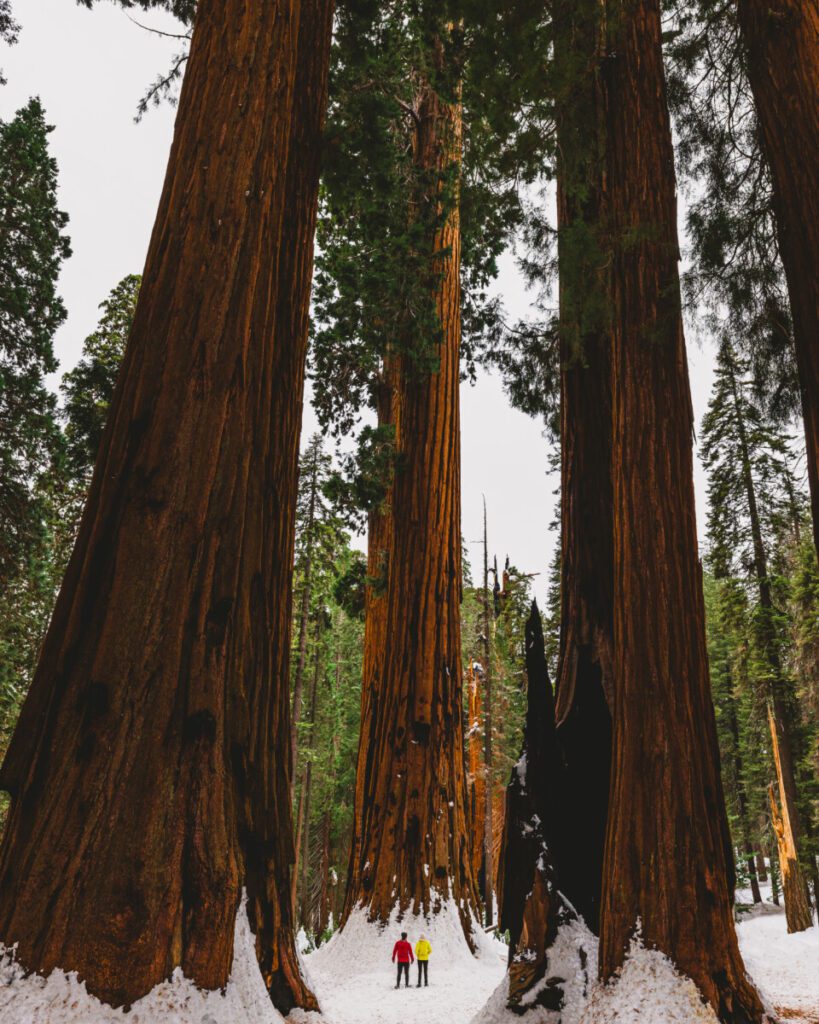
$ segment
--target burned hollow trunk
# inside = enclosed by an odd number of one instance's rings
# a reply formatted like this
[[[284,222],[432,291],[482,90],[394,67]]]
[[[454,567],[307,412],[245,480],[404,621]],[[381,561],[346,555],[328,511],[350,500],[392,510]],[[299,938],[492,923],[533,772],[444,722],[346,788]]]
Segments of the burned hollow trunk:
[[[612,451],[614,562],[614,694],[612,769],[601,903],[600,974],[606,980],[621,966],[639,919],[644,943],[665,953],[697,986],[723,1022],[759,1022],[765,1017],[761,1001],[746,974],[739,951],[732,917],[733,859],[720,775],[717,738],[708,672],[700,566],[698,562],[693,483],[692,414],[680,304],[674,162],[663,72],[659,0],[611,3],[606,66],[606,162],[610,229],[613,242],[612,285]]]
[[[170,158],[133,326],[77,540],[31,689],[0,775],[13,801],[0,855],[0,935],[29,970],[75,970],[93,995],[113,1005],[131,1004],[179,968],[202,989],[221,989],[231,973],[235,918],[244,888],[262,974],[277,1007],[316,1006],[299,973],[286,883],[293,854],[289,793],[288,649],[297,463],[321,123],[325,99],[331,8],[327,2],[277,3],[250,8],[233,0],[199,4]]]
[[[556,972],[549,978],[551,948],[560,925],[575,916],[561,896],[562,885],[557,873],[558,847],[567,840],[562,798],[564,772],[556,734],[554,704],[548,674],[540,615],[534,602],[525,629],[525,652],[527,683],[527,710],[522,751],[507,788],[505,821],[499,868],[498,894],[500,930],[509,930],[509,1007],[519,1013],[540,1007],[558,1011],[563,1003],[562,977]],[[579,952],[576,970],[586,970],[587,958]]]

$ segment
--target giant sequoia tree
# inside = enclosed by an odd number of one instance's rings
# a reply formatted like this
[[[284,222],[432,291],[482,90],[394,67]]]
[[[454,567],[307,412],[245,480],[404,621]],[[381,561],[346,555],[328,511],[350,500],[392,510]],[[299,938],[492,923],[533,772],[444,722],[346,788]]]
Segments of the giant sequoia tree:
[[[606,167],[612,240],[612,455],[614,550],[614,693],[612,780],[603,876],[600,975],[608,978],[622,963],[639,917],[644,942],[665,952],[697,985],[723,1021],[759,1021],[763,1006],[744,972],[732,920],[732,860],[719,768],[714,714],[710,694],[694,510],[691,407],[679,297],[674,165],[662,62],[660,4],[655,0],[611,5],[606,112]]]
[[[603,240],[606,190],[603,165],[605,97],[597,70],[603,29],[598,0],[554,4],[555,86],[558,121],[557,197],[558,201],[558,259],[560,290],[561,413],[560,418],[561,466],[560,652],[556,684],[558,736],[565,763],[567,851],[562,867],[560,886],[594,931],[598,928],[610,762],[613,653],[612,567],[613,563],[611,457],[611,346],[608,298],[608,261]]]
[[[522,162],[513,155],[519,125],[504,111],[499,132],[497,84],[517,57],[505,36],[492,47],[499,68],[488,69],[489,26],[498,11],[453,2],[444,10],[424,3],[408,17],[403,5],[348,4],[340,17],[328,136],[327,217],[323,220],[317,303],[321,324],[314,351],[314,369],[323,386],[319,412],[338,430],[352,423],[358,406],[369,405],[378,415],[378,425],[362,432],[358,458],[348,474],[347,492],[369,511],[369,562],[361,740],[347,911],[363,900],[376,916],[387,916],[395,902],[429,909],[432,890],[465,895],[465,906],[476,910],[477,902],[465,823],[459,628],[460,570],[458,395],[460,361],[492,316],[484,285],[495,273],[495,260],[520,214],[514,176]],[[533,17],[529,9],[514,14],[522,23]]]
[[[394,904],[430,913],[434,895],[454,897],[465,916],[478,905],[468,840],[464,759],[459,605],[461,594],[459,370],[460,348],[460,244],[457,192],[461,147],[461,107],[451,76],[446,74],[444,39],[433,36],[429,76],[421,79],[414,106],[413,159],[422,188],[412,199],[408,215],[427,225],[427,278],[437,323],[425,357],[433,362],[432,373],[411,350],[398,357],[398,389],[401,417],[398,469],[392,489],[392,528],[386,598],[385,644],[380,692],[372,698],[371,723],[365,723],[359,763],[363,770],[363,802],[356,819],[355,859],[351,862],[350,891],[369,906],[371,915],[387,920]]]
[[[290,579],[307,308],[331,10],[325,1],[257,5],[203,0],[198,11],[169,164],[128,347],[104,434],[84,516],[36,675],[0,775],[13,801],[0,856],[0,935],[27,968],[76,970],[94,994],[116,1006],[140,998],[178,966],[203,989],[224,987],[231,969],[234,922],[244,888],[262,974],[277,1006],[316,1005],[300,976],[292,939],[287,873],[293,856],[289,799],[288,678]]]

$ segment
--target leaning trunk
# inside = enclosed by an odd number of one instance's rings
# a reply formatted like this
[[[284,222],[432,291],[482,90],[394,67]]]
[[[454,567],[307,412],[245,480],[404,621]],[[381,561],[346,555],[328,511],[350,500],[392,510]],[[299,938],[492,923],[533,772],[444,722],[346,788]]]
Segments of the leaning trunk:
[[[733,860],[720,776],[716,727],[710,693],[694,507],[691,405],[680,307],[674,163],[663,73],[659,0],[630,1],[608,5],[617,22],[609,26],[610,52],[605,73],[607,96],[607,179],[612,240],[612,436],[614,564],[614,694],[612,770],[601,907],[600,974],[606,980],[621,966],[639,922],[644,943],[665,953],[695,983],[723,1022],[758,1022],[765,1016],[760,999],[747,977],[738,948],[732,914]]]
[[[299,975],[286,882],[293,855],[289,794],[288,647],[297,466],[321,121],[325,94],[331,12],[329,3],[247,5],[201,0],[168,168],[133,326],[79,533],[34,680],[0,776],[13,801],[0,856],[0,935],[27,969],[76,971],[90,992],[112,1005],[132,1004],[179,968],[200,987],[219,990],[228,982],[233,956],[234,922],[244,888],[263,978],[279,1009],[316,1004]]]
[[[761,145],[771,172],[779,247],[787,281],[791,307],[804,422],[815,544],[819,553],[819,343],[819,189],[819,50],[819,0],[738,0],[739,25],[747,53],[747,71],[756,107]]]
[[[399,378],[401,418],[399,458],[393,489],[393,530],[386,600],[386,636],[381,687],[374,695],[369,730],[362,735],[359,759],[360,817],[356,820],[347,905],[366,904],[372,919],[388,920],[394,907],[429,914],[437,897],[454,899],[468,937],[478,902],[469,842],[464,758],[460,634],[461,568],[459,406],[460,288],[460,238],[457,202],[445,208],[438,194],[459,163],[461,142],[460,104],[446,101],[426,85],[419,99],[414,153],[419,175],[432,181],[418,202],[435,204],[438,222],[430,239],[430,282],[441,332],[434,348],[438,369],[427,373],[407,351],[400,357]],[[431,220],[429,209],[417,212]]]
[[[777,772],[781,810],[775,796],[773,785],[769,786],[769,797],[772,825],[777,841],[778,857],[782,875],[782,887],[785,903],[787,927],[789,933],[806,930],[813,924],[806,880],[798,857],[795,831],[790,814],[790,803],[787,799],[782,782],[781,753],[773,712],[769,708],[769,721],[773,744],[773,757]]]

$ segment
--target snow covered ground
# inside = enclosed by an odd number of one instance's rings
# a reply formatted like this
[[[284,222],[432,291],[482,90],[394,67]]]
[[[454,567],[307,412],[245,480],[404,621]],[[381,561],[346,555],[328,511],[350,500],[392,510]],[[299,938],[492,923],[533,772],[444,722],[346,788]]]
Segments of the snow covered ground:
[[[742,921],[737,928],[740,946],[748,971],[769,1003],[775,1007],[784,1020],[819,1024],[819,927],[814,927],[804,932],[788,935],[784,910],[766,902],[763,911]]]
[[[518,1024],[523,1019],[506,1010],[506,946],[477,929],[478,956],[471,956],[463,939],[456,908],[451,904],[430,921],[410,917],[383,930],[367,922],[364,914],[353,915],[346,928],[318,950],[303,957],[305,970],[322,1006],[321,1015],[293,1011],[286,1024]],[[126,1014],[98,1003],[73,976],[55,970],[50,977],[23,976],[10,954],[0,955],[0,1023],[5,1024],[281,1024],[281,1018],[270,1004],[257,966],[246,913],[237,916],[236,957],[230,982],[224,994],[201,992],[177,972],[173,979],[158,986]],[[524,1018],[526,1024],[616,1024],[715,1024],[717,1018],[700,1002],[691,982],[679,975],[664,956],[636,945],[618,983],[606,987],[594,986],[584,994],[574,952],[580,942],[594,960],[594,939],[576,923],[567,929],[553,967],[567,978],[571,1004],[559,1017],[542,1009]],[[819,928],[788,936],[784,911],[768,903],[744,916],[737,929],[745,964],[770,1006],[789,1024],[819,1024]],[[404,929],[414,945],[423,931],[432,944],[428,988],[416,988],[416,967],[411,966],[410,989],[395,990],[395,969],[391,961],[392,946]]]
[[[465,942],[456,907],[450,903],[429,921],[409,916],[401,923],[394,921],[383,930],[367,922],[364,912],[354,913],[344,929],[318,950],[304,957],[305,968],[322,1008],[321,1024],[467,1024],[487,1000],[504,977],[508,947],[477,929],[478,956],[471,955]],[[417,968],[413,963],[410,968],[410,989],[395,990],[396,969],[391,960],[393,945],[405,930],[413,947],[423,932],[433,946],[429,966],[429,987],[416,988]],[[297,1013],[287,1019],[292,1024],[315,1020],[317,1015]]]
[[[0,946],[0,1024],[281,1024],[282,1017],[272,1006],[257,963],[254,942],[243,901],[236,919],[234,964],[225,993],[203,991],[197,988],[177,969],[172,979],[157,986],[146,996],[133,1005],[129,1013],[105,1005],[88,993],[75,974],[55,970],[47,978],[37,975],[24,976],[11,954]]]

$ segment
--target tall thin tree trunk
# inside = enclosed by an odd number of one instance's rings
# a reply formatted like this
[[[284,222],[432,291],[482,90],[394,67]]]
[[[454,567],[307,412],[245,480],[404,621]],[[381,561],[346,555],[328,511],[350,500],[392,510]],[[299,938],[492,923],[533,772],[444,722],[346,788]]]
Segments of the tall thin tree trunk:
[[[743,774],[743,761],[740,749],[740,741],[735,699],[732,693],[728,696],[727,709],[728,724],[732,739],[735,780],[737,798],[740,838],[742,851],[745,856],[752,892],[753,902],[758,905],[762,900],[750,836],[750,830],[748,818],[748,803]]]
[[[312,778],[312,756],[306,761],[303,785],[304,820],[303,845],[301,855],[301,871],[302,875],[301,894],[301,909],[300,922],[306,929],[310,922],[309,862],[310,844],[310,821]],[[317,708],[318,686],[321,663],[321,640],[323,629],[321,616],[317,624],[315,640],[316,648],[313,677],[311,687],[309,711],[309,724],[312,731],[315,727]],[[298,851],[294,874],[296,874],[299,866]],[[311,748],[315,745],[311,737]]]
[[[21,964],[46,975],[53,968],[77,971],[90,992],[112,1005],[131,1004],[179,968],[202,989],[221,989],[231,973],[234,921],[244,887],[262,975],[277,1007],[317,1006],[299,974],[286,884],[293,855],[289,792],[288,644],[297,464],[321,124],[325,102],[331,4],[278,2],[250,7],[235,0],[200,0],[167,172],[135,317],[80,530],[30,693],[2,769],[0,783],[13,798],[0,856],[0,939],[17,945]]]
[[[328,928],[330,908],[328,894],[328,888],[330,865],[330,842],[331,826],[329,809],[325,809],[322,819],[322,851],[320,871],[320,885],[318,931],[318,936],[323,936]]]
[[[733,860],[720,776],[716,727],[710,693],[694,506],[691,405],[680,306],[674,164],[662,62],[660,0],[610,3],[609,52],[605,71],[607,123],[606,168],[613,253],[612,436],[614,565],[614,691],[612,771],[603,878],[600,939],[600,974],[607,979],[621,966],[639,919],[644,943],[665,953],[692,980],[724,1022],[758,1022],[764,1018],[763,1006],[743,967],[732,918]]]
[[[740,444],[740,454],[750,522],[754,555],[754,573],[757,584],[761,614],[757,628],[762,652],[768,667],[767,695],[768,720],[772,738],[775,768],[782,807],[782,818],[787,835],[788,858],[780,857],[786,908],[801,886],[805,891],[804,898],[800,897],[788,915],[789,930],[801,930],[812,925],[810,909],[805,916],[804,905],[807,900],[807,884],[797,852],[801,835],[789,713],[786,702],[785,681],[777,645],[775,617],[767,560],[752,471],[750,445],[740,403],[735,368],[729,369],[735,418]]]
[[[295,859],[291,876],[291,902],[296,920],[297,897],[300,867],[304,861],[304,851],[309,847],[304,835],[309,836],[309,821],[311,762],[307,757],[302,769],[299,791],[295,849]],[[317,619],[314,640],[315,648],[314,671],[311,689],[307,723],[312,727],[315,722],[315,713],[321,649],[322,623],[321,613]]]
[[[819,219],[819,73],[819,0],[737,0],[740,30],[747,52],[747,71],[756,107],[761,145],[771,172],[779,246],[789,291],[803,412],[815,543],[819,553],[819,343]]]
[[[561,593],[560,648],[556,684],[558,739],[566,769],[563,779],[566,822],[559,859],[561,888],[595,933],[598,929],[611,754],[611,713],[613,678],[613,556],[611,458],[611,341],[607,312],[596,310],[609,287],[609,263],[603,244],[606,189],[604,171],[605,109],[600,67],[604,59],[605,24],[602,6],[563,1],[555,7],[555,65],[568,70],[567,80],[576,81],[578,65],[585,69],[584,84],[560,97],[558,184],[558,248],[560,287],[561,376]]]
[[[298,753],[298,726],[301,715],[304,672],[306,666],[308,625],[311,596],[313,537],[318,486],[318,461],[312,467],[307,521],[305,525],[305,532],[307,539],[302,585],[299,620],[299,635],[298,652],[293,689],[291,725],[291,779],[294,786]]]
[[[400,463],[393,486],[393,535],[388,578],[386,636],[382,685],[375,696],[370,729],[362,736],[359,763],[362,813],[355,826],[347,905],[366,903],[372,919],[387,920],[394,907],[431,913],[435,896],[454,898],[468,939],[478,903],[468,831],[464,764],[460,634],[461,565],[459,403],[460,296],[460,234],[457,201],[445,215],[433,179],[448,180],[461,158],[461,105],[444,100],[429,85],[423,85],[418,101],[414,153],[419,172],[431,178],[419,202],[436,204],[443,218],[430,245],[430,282],[441,330],[436,373],[423,371],[408,352],[400,358]]]
[[[761,849],[756,854],[756,871],[760,882],[764,883],[768,881],[768,872],[765,861],[764,853]]]
[[[771,812],[772,826],[777,840],[778,858],[782,873],[782,884],[788,933],[803,931],[812,925],[812,916],[808,893],[798,861],[793,830],[787,816],[787,810],[783,805],[781,809],[777,801],[773,784],[769,784],[768,792]]]
[[[484,572],[483,610],[484,656],[484,831],[483,839],[484,895],[485,922],[487,926],[491,926],[494,918],[493,905],[493,886],[494,882],[493,859],[493,781],[492,777],[493,761],[492,734],[492,637],[494,618],[492,607],[492,599],[489,588],[487,520],[486,501],[484,496],[483,507],[483,550]],[[497,567],[495,573],[495,583],[497,586]]]
[[[481,737],[481,706],[480,675],[473,662],[469,670],[468,684],[467,759],[468,800],[470,831],[472,838],[472,867],[475,878],[479,880],[483,861],[485,816],[484,810],[485,782]]]

